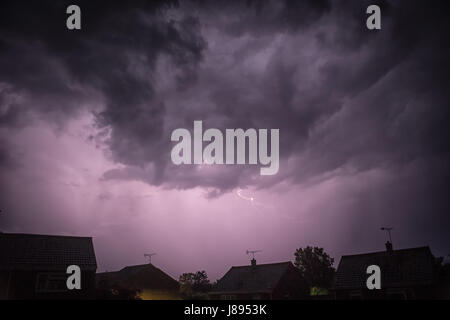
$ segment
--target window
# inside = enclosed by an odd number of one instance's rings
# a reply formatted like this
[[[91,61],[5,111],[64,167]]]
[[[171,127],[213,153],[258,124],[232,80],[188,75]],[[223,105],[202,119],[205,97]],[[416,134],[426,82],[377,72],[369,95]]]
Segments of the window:
[[[67,281],[67,275],[64,273],[38,273],[36,280],[36,285],[35,292],[62,292],[67,290],[66,279]]]

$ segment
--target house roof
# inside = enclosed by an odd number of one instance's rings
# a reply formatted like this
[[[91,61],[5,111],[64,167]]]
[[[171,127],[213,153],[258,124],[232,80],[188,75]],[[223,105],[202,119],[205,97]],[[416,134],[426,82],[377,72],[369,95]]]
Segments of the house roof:
[[[111,272],[97,273],[96,280],[98,286],[114,287],[115,286],[132,289],[148,289],[171,290],[178,290],[178,282],[160,269],[151,264],[145,264],[143,265],[127,266],[120,270],[121,271]]]
[[[44,270],[65,269],[70,265],[77,265],[84,269],[90,269],[95,270],[97,267],[92,238],[88,237],[60,236],[48,235],[28,234],[0,233],[0,269],[6,270],[31,269]]]
[[[275,289],[281,278],[289,268],[293,266],[291,262],[284,262],[279,263],[242,266],[233,266],[218,282],[216,287],[213,291],[213,293],[230,293],[271,292]]]
[[[428,285],[433,283],[433,267],[434,259],[428,246],[416,248],[377,252],[362,254],[343,256],[342,257],[337,270],[335,282],[335,289],[353,289],[366,288],[366,281],[369,276],[366,272],[368,266],[373,265],[379,265],[381,272],[381,283],[382,287],[401,287],[419,285]]]

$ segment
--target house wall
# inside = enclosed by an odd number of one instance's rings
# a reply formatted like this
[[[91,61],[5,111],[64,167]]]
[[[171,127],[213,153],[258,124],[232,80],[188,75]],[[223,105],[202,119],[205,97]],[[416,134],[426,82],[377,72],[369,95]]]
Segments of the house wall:
[[[288,268],[287,272],[283,275],[273,293],[273,299],[278,300],[287,300],[292,299],[296,300],[303,299],[307,299],[309,296],[309,288],[307,284],[296,268],[292,266],[293,267]]]
[[[393,288],[385,288],[378,290],[359,289],[353,290],[335,290],[335,296],[337,300],[404,300],[427,299],[434,299],[434,290],[432,286],[411,286],[413,287]]]
[[[181,300],[181,297],[178,291],[172,290],[164,290],[144,289],[140,289],[140,293],[138,295],[140,299],[145,300]]]
[[[81,277],[81,290],[69,290],[65,287],[60,291],[54,291],[50,290],[46,291],[41,291],[37,290],[37,280],[40,274],[46,274],[50,273],[54,275],[59,275],[63,279],[67,279],[68,275],[62,271],[55,273],[55,271],[39,270],[33,270],[29,271],[12,271],[11,273],[9,293],[7,299],[83,299],[87,299],[93,296],[95,285],[95,272],[82,270]]]
[[[214,300],[271,300],[272,298],[272,294],[266,292],[262,292],[258,293],[259,292],[249,293],[243,293],[229,292],[227,293],[219,293],[221,294],[214,293],[210,293],[209,295],[209,299]]]
[[[4,300],[8,298],[9,287],[10,279],[10,272],[8,271],[0,271],[0,300]]]

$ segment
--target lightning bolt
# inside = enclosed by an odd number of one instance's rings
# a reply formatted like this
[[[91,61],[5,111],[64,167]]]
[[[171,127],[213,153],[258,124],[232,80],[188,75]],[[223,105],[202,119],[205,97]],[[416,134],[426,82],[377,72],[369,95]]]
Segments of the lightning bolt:
[[[258,208],[274,209],[274,206],[265,204],[260,202],[256,201],[255,197],[249,196],[244,195],[242,189],[238,188],[236,191],[236,195],[240,198],[246,201],[249,201],[252,207],[253,206]],[[282,218],[293,221],[301,221],[306,220],[303,218],[293,217],[278,211],[278,215]]]
[[[259,207],[268,207],[268,206],[260,202],[256,201],[256,199],[252,196],[247,196],[243,194],[243,190],[239,188],[238,188],[236,192],[236,195],[240,198],[246,201],[249,201],[252,206]]]
[[[252,197],[247,197],[242,194],[242,189],[238,188],[236,192],[236,193],[238,196],[239,197],[244,200],[252,202],[254,201],[254,198]]]

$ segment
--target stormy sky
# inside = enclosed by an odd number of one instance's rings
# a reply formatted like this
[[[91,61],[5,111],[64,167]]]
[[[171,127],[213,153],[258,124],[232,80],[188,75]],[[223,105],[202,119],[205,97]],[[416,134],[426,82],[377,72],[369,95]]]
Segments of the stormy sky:
[[[127,265],[145,263],[144,253],[157,252],[152,262],[177,278],[180,273],[205,269],[214,281],[232,265],[248,264],[247,248],[263,250],[256,256],[259,263],[292,260],[296,248],[311,245],[324,247],[338,262],[341,255],[382,250],[387,237],[379,227],[392,225],[394,248],[430,245],[436,257],[450,254],[449,178],[450,58],[448,6],[447,1],[330,1],[325,0],[281,1],[121,1],[18,1],[0,2],[0,231],[93,236],[99,271],[119,269]],[[202,120],[204,128],[280,129],[280,169],[275,176],[260,176],[258,166],[226,165],[173,165],[170,158],[172,131],[177,128],[193,129],[193,120]],[[373,31],[366,29],[366,7],[372,3],[381,6],[382,30]],[[80,5],[82,30],[66,29],[66,7],[71,4]]]

